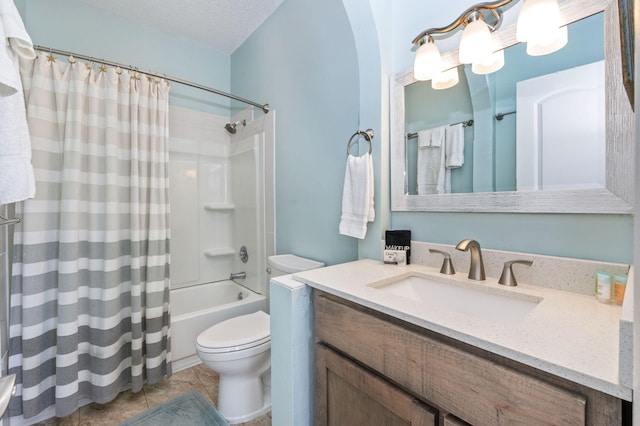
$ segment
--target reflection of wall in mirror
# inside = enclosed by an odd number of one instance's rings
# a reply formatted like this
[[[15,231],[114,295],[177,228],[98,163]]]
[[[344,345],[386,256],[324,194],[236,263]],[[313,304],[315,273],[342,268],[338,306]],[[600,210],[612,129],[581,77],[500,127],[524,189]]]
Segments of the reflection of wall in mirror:
[[[525,45],[521,44],[510,47],[505,53],[505,66],[499,72],[489,75],[490,85],[494,86],[495,100],[495,113],[516,111],[516,82],[547,74],[576,67],[582,65],[604,60],[604,18],[602,13],[590,17],[573,23],[569,27],[569,43],[560,50],[552,54],[540,57],[529,56],[526,52]],[[516,125],[518,113],[506,116],[500,121],[495,121],[495,179],[496,191],[513,191],[517,190],[516,175]]]
[[[501,121],[492,119],[488,122],[479,120],[479,115],[473,111],[470,93],[481,93],[493,101],[492,115],[516,110],[516,82],[594,62],[604,60],[604,17],[601,13],[573,23],[569,27],[569,43],[559,51],[549,55],[532,57],[526,54],[526,47],[522,44],[511,46],[505,52],[505,66],[497,72],[484,76],[475,76],[468,80],[460,66],[460,83],[449,89],[438,91],[431,89],[430,82],[417,82],[405,87],[405,134],[474,118],[474,126],[465,128],[465,163],[462,168],[452,170],[452,193],[462,193],[473,192],[474,168],[488,168],[486,172],[475,174],[487,177],[488,172],[494,191],[513,191],[517,190],[516,175],[516,130],[517,114],[506,115]],[[416,194],[417,139],[406,141],[406,165],[409,194]],[[484,155],[482,163],[474,162],[474,133],[478,135],[494,135],[493,146],[482,145],[482,151],[493,150],[492,155]],[[477,87],[479,81],[483,87]]]
[[[604,60],[519,82],[517,89],[517,108],[519,112],[517,127],[517,190],[545,190],[606,188],[605,169],[606,141]]]

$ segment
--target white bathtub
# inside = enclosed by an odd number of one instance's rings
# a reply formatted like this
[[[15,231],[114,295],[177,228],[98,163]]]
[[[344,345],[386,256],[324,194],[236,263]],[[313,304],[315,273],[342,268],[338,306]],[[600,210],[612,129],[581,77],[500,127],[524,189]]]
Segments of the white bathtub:
[[[170,290],[171,314],[171,342],[172,348],[173,370],[178,371],[199,363],[195,346],[197,336],[208,327],[235,316],[247,314],[262,310],[267,311],[267,302],[265,296],[253,292],[229,280]],[[240,301],[238,294],[243,295]]]

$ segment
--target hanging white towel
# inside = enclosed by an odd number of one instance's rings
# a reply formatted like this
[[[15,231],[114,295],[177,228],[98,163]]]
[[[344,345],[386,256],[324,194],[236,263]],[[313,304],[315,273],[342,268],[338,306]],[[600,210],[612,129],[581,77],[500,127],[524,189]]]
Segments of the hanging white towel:
[[[464,127],[462,123],[447,127],[446,131],[445,144],[446,149],[445,158],[445,166],[449,169],[462,167],[464,163]]]
[[[339,233],[345,235],[360,239],[364,239],[367,231],[367,223],[375,220],[374,203],[373,163],[371,154],[367,153],[359,157],[349,155],[347,160],[343,190],[342,207],[342,212],[339,227]]]
[[[31,59],[35,58],[32,42],[26,30],[18,12],[12,0],[0,0],[0,78],[0,205],[35,197],[35,179],[31,159],[31,147],[26,115],[24,96],[19,71],[18,58]]]
[[[432,129],[424,129],[426,130],[421,130],[417,132],[418,136],[418,148],[423,148],[430,147],[431,145],[431,137]]]
[[[436,194],[445,192],[445,148],[444,143],[446,126],[436,127],[422,132],[429,132],[430,138],[428,145],[419,146],[417,164],[417,191],[418,195]]]
[[[431,136],[430,146],[433,147],[442,147],[444,144],[447,126],[441,126],[432,129]]]

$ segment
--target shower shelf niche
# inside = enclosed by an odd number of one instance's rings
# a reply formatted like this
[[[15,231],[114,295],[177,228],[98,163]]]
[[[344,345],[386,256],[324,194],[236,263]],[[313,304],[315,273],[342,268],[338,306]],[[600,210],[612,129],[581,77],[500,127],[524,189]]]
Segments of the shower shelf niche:
[[[204,209],[208,211],[224,211],[233,210],[235,209],[235,205],[231,203],[209,203],[204,205]]]
[[[219,249],[214,249],[206,250],[204,253],[206,257],[218,257],[232,255],[236,253],[236,250],[232,248],[217,248]]]

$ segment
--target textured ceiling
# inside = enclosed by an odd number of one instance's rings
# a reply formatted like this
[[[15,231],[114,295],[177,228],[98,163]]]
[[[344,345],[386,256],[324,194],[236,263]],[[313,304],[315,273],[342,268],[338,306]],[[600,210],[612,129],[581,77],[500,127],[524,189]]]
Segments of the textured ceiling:
[[[139,24],[157,29],[215,49],[228,54],[233,53],[271,14],[284,0],[125,0],[81,0],[82,2],[127,18]]]

